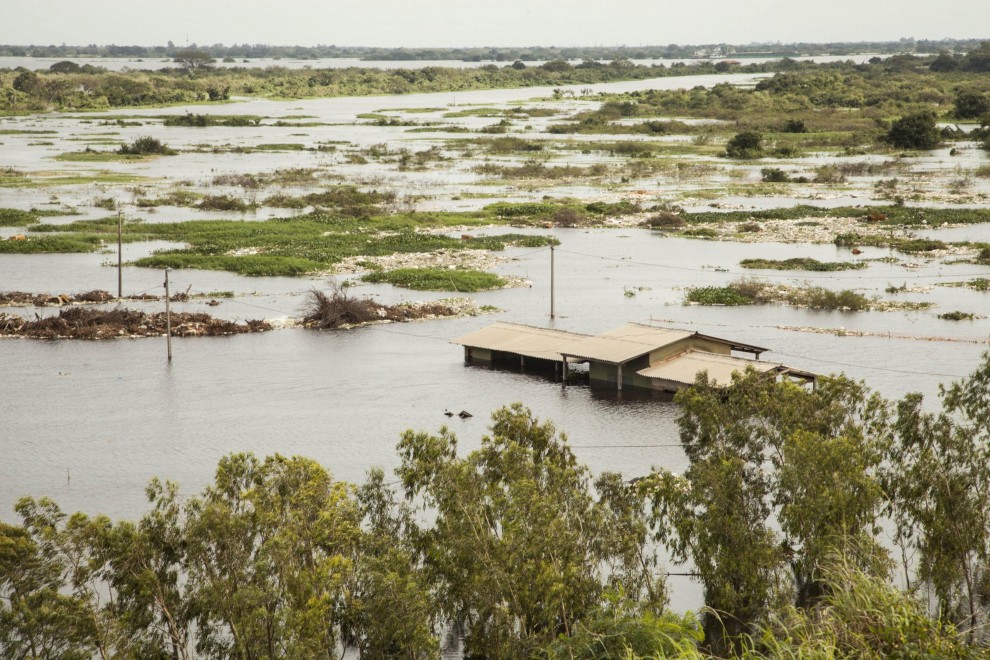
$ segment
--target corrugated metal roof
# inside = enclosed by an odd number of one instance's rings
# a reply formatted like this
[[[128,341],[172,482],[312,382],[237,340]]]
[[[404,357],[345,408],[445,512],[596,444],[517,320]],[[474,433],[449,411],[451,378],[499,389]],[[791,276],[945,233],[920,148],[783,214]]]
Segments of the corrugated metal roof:
[[[690,350],[662,362],[636,372],[642,376],[653,379],[659,379],[687,385],[693,384],[698,373],[707,370],[709,380],[720,386],[730,385],[733,372],[744,372],[748,366],[759,372],[780,371],[788,369],[784,365],[699,351]]]
[[[622,326],[586,339],[566,351],[566,355],[615,364],[620,364],[691,336],[693,332],[651,326],[634,323],[628,323]]]
[[[519,324],[499,322],[492,325],[452,340],[451,343],[472,347],[517,354],[528,357],[550,360],[561,361],[563,353],[571,353],[572,347],[587,339],[589,335]]]

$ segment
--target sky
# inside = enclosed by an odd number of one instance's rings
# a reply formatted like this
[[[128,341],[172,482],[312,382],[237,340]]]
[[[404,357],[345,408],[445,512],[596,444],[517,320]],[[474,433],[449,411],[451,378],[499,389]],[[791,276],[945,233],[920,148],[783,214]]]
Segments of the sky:
[[[176,45],[246,44],[412,47],[644,45],[773,42],[892,41],[902,38],[933,39],[990,37],[990,4],[985,0],[828,0],[824,2],[789,0],[501,0],[245,0],[0,0],[0,43],[23,45],[68,44],[164,45],[171,40]]]

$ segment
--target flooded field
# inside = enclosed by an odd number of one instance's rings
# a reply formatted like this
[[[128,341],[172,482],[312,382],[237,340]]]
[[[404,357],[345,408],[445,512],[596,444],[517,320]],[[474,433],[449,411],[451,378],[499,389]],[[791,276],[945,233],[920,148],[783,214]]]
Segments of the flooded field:
[[[679,472],[687,463],[677,441],[675,405],[634,396],[569,387],[532,375],[467,367],[452,339],[500,319],[594,334],[629,321],[696,330],[770,348],[763,358],[820,373],[845,372],[893,398],[917,390],[934,399],[940,384],[968,375],[988,346],[990,293],[959,285],[990,274],[966,246],[915,254],[867,245],[853,250],[830,241],[844,220],[829,219],[735,230],[731,240],[703,240],[642,228],[651,205],[676,205],[686,212],[891,204],[891,185],[913,205],[930,208],[985,208],[990,202],[990,180],[972,174],[990,161],[973,142],[920,155],[809,153],[781,159],[734,162],[723,157],[725,134],[694,133],[662,141],[641,135],[556,134],[547,128],[601,105],[592,95],[643,89],[687,89],[724,83],[753,86],[756,76],[699,76],[560,89],[538,88],[421,95],[280,101],[246,99],[207,108],[211,116],[251,116],[250,126],[167,126],[166,118],[207,112],[202,106],[0,117],[0,208],[46,211],[42,222],[57,225],[116,215],[153,224],[201,220],[258,221],[307,213],[311,206],[278,207],[268,201],[341,184],[395,193],[390,210],[403,213],[476,212],[495,202],[631,202],[644,210],[608,218],[597,226],[489,227],[442,226],[429,229],[452,239],[513,233],[556,238],[556,320],[550,321],[550,248],[511,247],[491,254],[495,273],[522,279],[527,286],[470,294],[477,305],[498,308],[480,316],[323,332],[294,328],[244,336],[174,339],[174,360],[168,365],[164,337],[90,342],[0,339],[0,519],[14,521],[12,505],[20,495],[52,496],[66,509],[135,517],[142,512],[142,488],[153,475],[175,480],[190,494],[210,480],[218,458],[234,451],[304,455],[319,460],[339,478],[360,483],[369,468],[397,466],[394,448],[402,430],[453,426],[465,450],[476,447],[493,408],[519,400],[567,432],[578,456],[594,470],[641,476],[656,464]],[[207,311],[222,318],[279,321],[300,317],[306,291],[347,280],[350,292],[388,304],[464,295],[364,283],[354,271],[295,277],[247,277],[223,270],[172,270],[171,289],[208,296],[172,307],[179,311]],[[932,303],[927,309],[859,312],[813,310],[783,305],[716,307],[683,304],[688,288],[724,286],[744,276],[775,284],[847,289],[886,301]],[[57,294],[116,289],[116,244],[101,251],[76,254],[0,254],[0,290]],[[756,258],[865,262],[861,270],[806,272],[744,269],[739,261]],[[989,224],[889,228],[891,236],[986,242]],[[763,168],[773,167],[798,175],[845,163],[853,173],[831,184],[764,182]],[[162,270],[129,266],[123,272],[123,294],[162,293]],[[157,158],[121,159],[105,155],[143,136],[154,137],[179,153]],[[159,240],[124,243],[125,263],[184,244]],[[246,211],[199,210],[205,195],[223,195],[252,202]],[[648,143],[654,157],[644,164],[622,143]],[[57,313],[57,308],[13,307],[0,311],[28,316]],[[0,227],[0,240],[32,233],[27,225]],[[277,173],[303,169],[308,179],[278,182]],[[937,315],[960,310],[975,317],[953,322]],[[230,292],[214,308],[205,306],[210,292]],[[162,303],[145,301],[128,307],[159,312]],[[693,606],[697,589],[674,584]],[[474,417],[448,420],[447,411],[469,410]],[[567,176],[545,176],[548,168],[573,168]],[[528,166],[534,175],[506,176],[506,171]],[[829,238],[814,240],[813,224]]]

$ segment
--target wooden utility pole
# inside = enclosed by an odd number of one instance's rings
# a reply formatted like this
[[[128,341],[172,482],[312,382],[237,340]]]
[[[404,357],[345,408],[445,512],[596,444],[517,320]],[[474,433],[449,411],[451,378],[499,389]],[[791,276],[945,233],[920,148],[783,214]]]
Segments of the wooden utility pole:
[[[170,301],[169,278],[169,268],[165,268],[165,280],[164,284],[165,292],[166,329],[167,345],[167,357],[169,364],[172,360],[171,326],[170,319]]]
[[[117,266],[118,274],[118,300],[122,298],[122,211],[118,209],[118,230],[117,234],[118,242],[118,262]]]
[[[555,319],[555,256],[554,245],[551,244],[550,249],[550,267],[551,271],[550,278],[550,318],[551,320]]]

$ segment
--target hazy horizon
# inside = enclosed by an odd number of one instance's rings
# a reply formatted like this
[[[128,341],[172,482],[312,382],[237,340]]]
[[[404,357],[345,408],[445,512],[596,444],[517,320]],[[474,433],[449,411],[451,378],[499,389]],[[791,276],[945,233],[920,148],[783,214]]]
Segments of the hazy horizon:
[[[469,5],[451,0],[424,0],[415,4],[389,0],[373,3],[309,0],[292,0],[276,4],[254,0],[174,0],[168,4],[138,0],[123,4],[116,0],[93,0],[83,3],[60,0],[8,0],[0,30],[0,43],[14,45],[135,45],[140,46],[238,44],[263,44],[273,46],[335,46],[397,48],[637,46],[674,44],[763,43],[889,42],[904,39],[980,39],[981,18],[988,14],[984,0],[948,0],[937,6],[919,2],[837,0],[826,7],[799,6],[780,0],[760,0],[673,4],[635,0],[617,0],[607,5],[599,0],[507,0]]]

